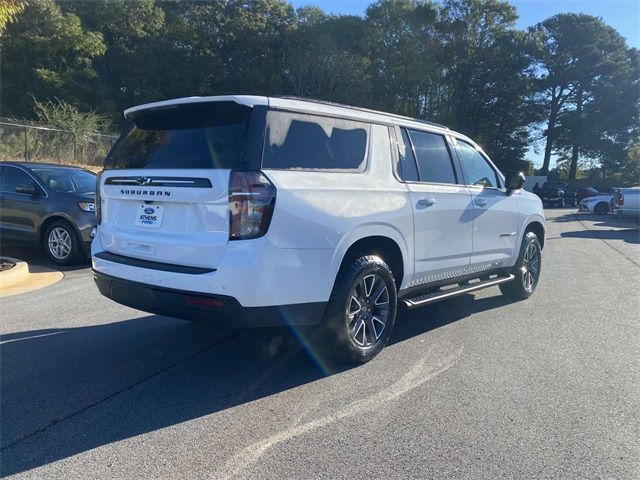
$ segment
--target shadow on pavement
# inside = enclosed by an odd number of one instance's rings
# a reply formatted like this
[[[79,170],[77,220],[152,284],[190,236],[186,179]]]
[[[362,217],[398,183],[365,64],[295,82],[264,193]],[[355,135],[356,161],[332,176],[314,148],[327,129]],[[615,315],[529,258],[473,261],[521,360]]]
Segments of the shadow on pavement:
[[[589,239],[612,240],[622,240],[628,243],[635,244],[640,244],[640,232],[636,227],[635,229],[613,230],[584,230],[569,232],[562,232],[560,237],[569,238],[582,238]]]
[[[31,266],[57,270],[65,273],[68,272],[83,271],[90,267],[91,263],[89,259],[75,265],[67,266],[61,266],[50,260],[46,253],[41,249],[35,247],[12,244],[3,244],[0,248],[0,255],[12,257],[25,261]]]
[[[2,442],[1,475],[10,475],[34,468],[114,442],[188,421],[309,383],[328,375],[339,374],[340,369],[328,373],[315,362],[312,353],[304,350],[288,329],[220,330],[210,325],[197,325],[157,316],[147,316],[115,323],[85,327],[41,330],[7,334],[0,337],[1,395],[0,438]],[[478,299],[470,295],[400,314],[390,343],[401,342],[464,318],[470,314],[506,305],[510,301],[499,294]],[[384,361],[384,353],[375,361]]]

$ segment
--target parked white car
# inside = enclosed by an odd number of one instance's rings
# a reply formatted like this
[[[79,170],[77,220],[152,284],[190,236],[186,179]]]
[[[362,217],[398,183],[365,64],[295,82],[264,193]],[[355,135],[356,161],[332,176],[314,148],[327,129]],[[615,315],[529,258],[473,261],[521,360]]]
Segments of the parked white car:
[[[579,212],[588,212],[603,215],[609,213],[611,208],[612,194],[606,194],[586,198],[580,202]]]
[[[633,218],[640,222],[640,187],[634,187],[632,188],[624,188],[616,189],[613,196],[613,211],[619,216]]]
[[[99,182],[98,225],[92,248],[93,269],[98,288],[107,297],[134,308],[187,319],[223,319],[237,326],[316,325],[307,329],[320,351],[346,362],[365,362],[377,354],[390,338],[398,307],[412,308],[498,284],[505,295],[518,299],[530,297],[539,282],[545,234],[543,209],[539,197],[523,190],[524,176],[516,172],[504,176],[475,142],[443,126],[380,112],[301,99],[242,96],[184,98],[138,106],[124,112],[134,126],[122,136],[107,157]]]

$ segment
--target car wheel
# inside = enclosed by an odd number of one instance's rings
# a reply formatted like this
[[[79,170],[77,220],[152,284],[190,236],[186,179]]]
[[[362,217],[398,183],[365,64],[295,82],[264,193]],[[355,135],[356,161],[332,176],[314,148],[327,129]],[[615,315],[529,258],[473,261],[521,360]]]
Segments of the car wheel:
[[[598,203],[594,208],[594,213],[602,215],[606,215],[609,211],[609,206],[608,204],[603,202],[604,203]]]
[[[540,276],[542,260],[541,251],[541,247],[537,236],[532,232],[528,232],[524,237],[521,246],[519,257],[511,273],[515,276],[515,280],[500,285],[500,289],[504,296],[514,299],[525,299],[531,296],[536,289]]]
[[[397,306],[397,292],[394,278],[390,269],[382,259],[374,255],[368,255],[349,260],[341,269],[332,292],[321,330],[319,346],[328,361],[336,361],[340,363],[359,364],[369,361],[379,353],[389,340],[395,322]]]
[[[79,262],[82,253],[80,241],[74,228],[70,223],[63,220],[56,220],[49,225],[45,232],[43,240],[44,247],[47,254],[52,261],[60,265],[69,265]]]

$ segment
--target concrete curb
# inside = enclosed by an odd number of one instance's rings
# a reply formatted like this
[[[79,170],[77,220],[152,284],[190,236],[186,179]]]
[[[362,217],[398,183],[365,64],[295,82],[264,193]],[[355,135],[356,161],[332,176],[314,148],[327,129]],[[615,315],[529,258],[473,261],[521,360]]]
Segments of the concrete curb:
[[[11,257],[4,257],[17,264],[9,270],[0,273],[0,298],[25,293],[36,290],[55,284],[63,278],[63,273],[59,271],[40,266],[29,265],[25,262]]]
[[[8,270],[0,272],[0,288],[6,288],[26,280],[29,275],[29,269],[27,263],[18,259],[10,257],[2,257],[16,264],[14,267]]]

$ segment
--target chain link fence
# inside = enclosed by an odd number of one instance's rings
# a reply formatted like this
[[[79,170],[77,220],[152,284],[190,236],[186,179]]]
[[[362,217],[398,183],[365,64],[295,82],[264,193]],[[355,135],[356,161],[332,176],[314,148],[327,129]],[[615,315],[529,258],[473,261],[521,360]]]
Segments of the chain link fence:
[[[106,155],[117,139],[117,136],[101,134],[78,135],[70,131],[29,124],[18,123],[10,120],[0,120],[0,160],[11,161],[33,161],[71,165],[100,166]]]

